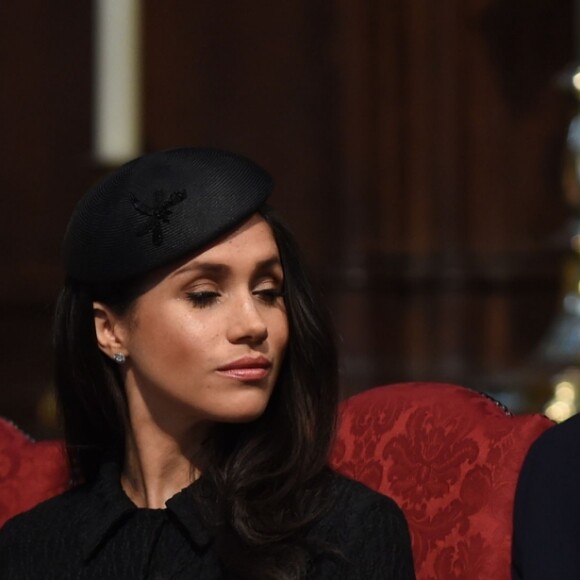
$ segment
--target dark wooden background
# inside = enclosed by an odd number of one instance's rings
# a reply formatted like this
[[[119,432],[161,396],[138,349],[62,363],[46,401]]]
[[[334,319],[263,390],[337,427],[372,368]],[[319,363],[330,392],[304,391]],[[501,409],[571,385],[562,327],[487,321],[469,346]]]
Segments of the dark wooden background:
[[[556,87],[554,79],[573,59],[572,0],[258,0],[249,2],[198,0],[143,0],[144,150],[188,144],[220,146],[251,156],[271,170],[278,183],[274,201],[292,225],[329,300],[341,338],[345,395],[385,382],[414,379],[450,380],[491,392],[536,389],[535,379],[523,372],[558,306],[562,251],[550,241],[570,216],[560,188],[560,163],[567,125],[576,108],[571,96]],[[62,279],[58,247],[70,210],[82,192],[102,173],[91,152],[92,4],[89,0],[4,0],[0,4],[0,249],[2,257],[0,272],[0,412],[38,436],[49,432],[38,417],[51,381],[50,327],[53,303]]]

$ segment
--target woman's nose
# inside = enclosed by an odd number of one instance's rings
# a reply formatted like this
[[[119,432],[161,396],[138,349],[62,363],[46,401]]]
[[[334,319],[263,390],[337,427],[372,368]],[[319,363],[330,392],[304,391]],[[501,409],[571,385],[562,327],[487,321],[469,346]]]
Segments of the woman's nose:
[[[266,340],[268,336],[268,331],[267,326],[259,310],[260,309],[251,296],[233,306],[228,333],[228,339],[233,343],[247,342],[248,343],[260,343]]]

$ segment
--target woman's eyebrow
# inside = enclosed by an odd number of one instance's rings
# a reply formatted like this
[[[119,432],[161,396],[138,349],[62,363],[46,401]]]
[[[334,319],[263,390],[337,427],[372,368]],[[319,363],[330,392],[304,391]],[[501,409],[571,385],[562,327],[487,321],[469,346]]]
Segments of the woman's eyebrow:
[[[267,270],[274,267],[282,267],[280,258],[276,255],[258,262],[255,269],[257,271],[262,271]]]
[[[231,271],[231,267],[229,265],[217,262],[210,262],[194,260],[180,268],[171,274],[171,276],[178,276],[192,272],[212,275],[217,276],[223,276],[227,274]],[[254,269],[257,272],[262,272],[275,267],[282,267],[282,266],[279,256],[273,256],[257,262]]]
[[[225,264],[210,262],[193,261],[187,264],[172,273],[171,276],[178,276],[194,272],[195,273],[210,274],[218,276],[222,276],[226,274],[230,271],[230,267]]]

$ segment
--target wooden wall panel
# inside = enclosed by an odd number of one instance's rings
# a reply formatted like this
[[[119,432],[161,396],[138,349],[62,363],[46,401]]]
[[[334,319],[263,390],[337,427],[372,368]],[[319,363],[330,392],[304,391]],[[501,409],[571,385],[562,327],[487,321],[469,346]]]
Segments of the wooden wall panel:
[[[318,278],[322,281],[341,337],[344,393],[354,392],[380,382],[418,378],[453,380],[493,390],[526,383],[520,372],[557,307],[560,264],[548,241],[569,216],[559,190],[559,156],[573,104],[551,81],[572,58],[571,0],[555,3],[538,0],[292,0],[250,3],[178,0],[144,1],[144,149],[190,144],[227,147],[252,156],[269,168],[279,184],[273,200],[294,227]],[[37,398],[50,381],[50,308],[61,279],[59,248],[64,226],[77,195],[102,171],[91,159],[91,2],[0,2],[0,158],[0,183],[4,194],[0,222],[1,263],[0,310],[7,320],[0,375],[11,388],[0,391],[0,412],[34,429]]]
[[[190,144],[229,148],[254,158],[270,169],[278,184],[274,200],[298,231],[314,262],[320,262],[332,252],[332,222],[320,219],[330,205],[336,205],[334,165],[336,161],[336,103],[333,94],[334,72],[328,54],[326,30],[333,16],[324,3],[290,2],[271,3],[264,0],[249,5],[231,1],[215,3],[174,0],[166,3],[146,3],[145,26],[146,94],[145,118],[147,146],[153,148]]]
[[[544,4],[524,5],[518,2],[444,0],[435,4],[420,0],[381,2],[366,1],[341,12],[338,45],[352,57],[341,59],[340,77],[344,80],[339,121],[343,129],[340,151],[343,174],[351,177],[340,182],[348,208],[360,204],[358,225],[348,233],[357,252],[346,253],[335,277],[337,316],[344,335],[343,350],[347,362],[346,385],[354,391],[387,378],[437,378],[503,389],[513,378],[513,369],[525,364],[556,306],[561,258],[550,245],[549,238],[565,221],[567,212],[559,188],[559,162],[566,126],[572,110],[570,98],[555,88],[554,80],[571,58],[571,2],[561,3],[551,14],[545,31],[541,23],[547,18]],[[351,300],[361,305],[354,312],[346,306]],[[559,43],[553,42],[554,30],[559,30]],[[362,150],[362,161],[350,153]],[[402,309],[395,317],[389,308]]]
[[[7,0],[0,3],[0,76],[2,83],[0,94],[0,184],[2,195],[0,214],[0,315],[2,319],[0,338],[0,415],[6,415],[36,435],[43,432],[38,423],[37,410],[38,398],[49,388],[51,377],[51,346],[50,331],[53,304],[62,279],[60,264],[60,247],[63,231],[72,205],[94,176],[94,169],[90,155],[90,113],[91,39],[90,2],[56,2]]]

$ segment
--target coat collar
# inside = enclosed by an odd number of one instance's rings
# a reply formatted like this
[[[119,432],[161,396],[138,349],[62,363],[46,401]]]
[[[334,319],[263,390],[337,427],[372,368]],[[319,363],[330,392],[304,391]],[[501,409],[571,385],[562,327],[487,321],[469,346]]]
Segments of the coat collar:
[[[120,485],[120,470],[117,464],[109,461],[101,466],[97,479],[91,484],[87,484],[85,491],[88,495],[87,508],[85,513],[84,522],[80,532],[84,561],[90,559],[111,537],[115,528],[122,525],[125,520],[140,509],[128,497]],[[193,494],[197,481],[176,494],[166,502],[166,514],[188,537],[191,542],[201,550],[211,542],[211,535],[203,523],[194,499]]]

